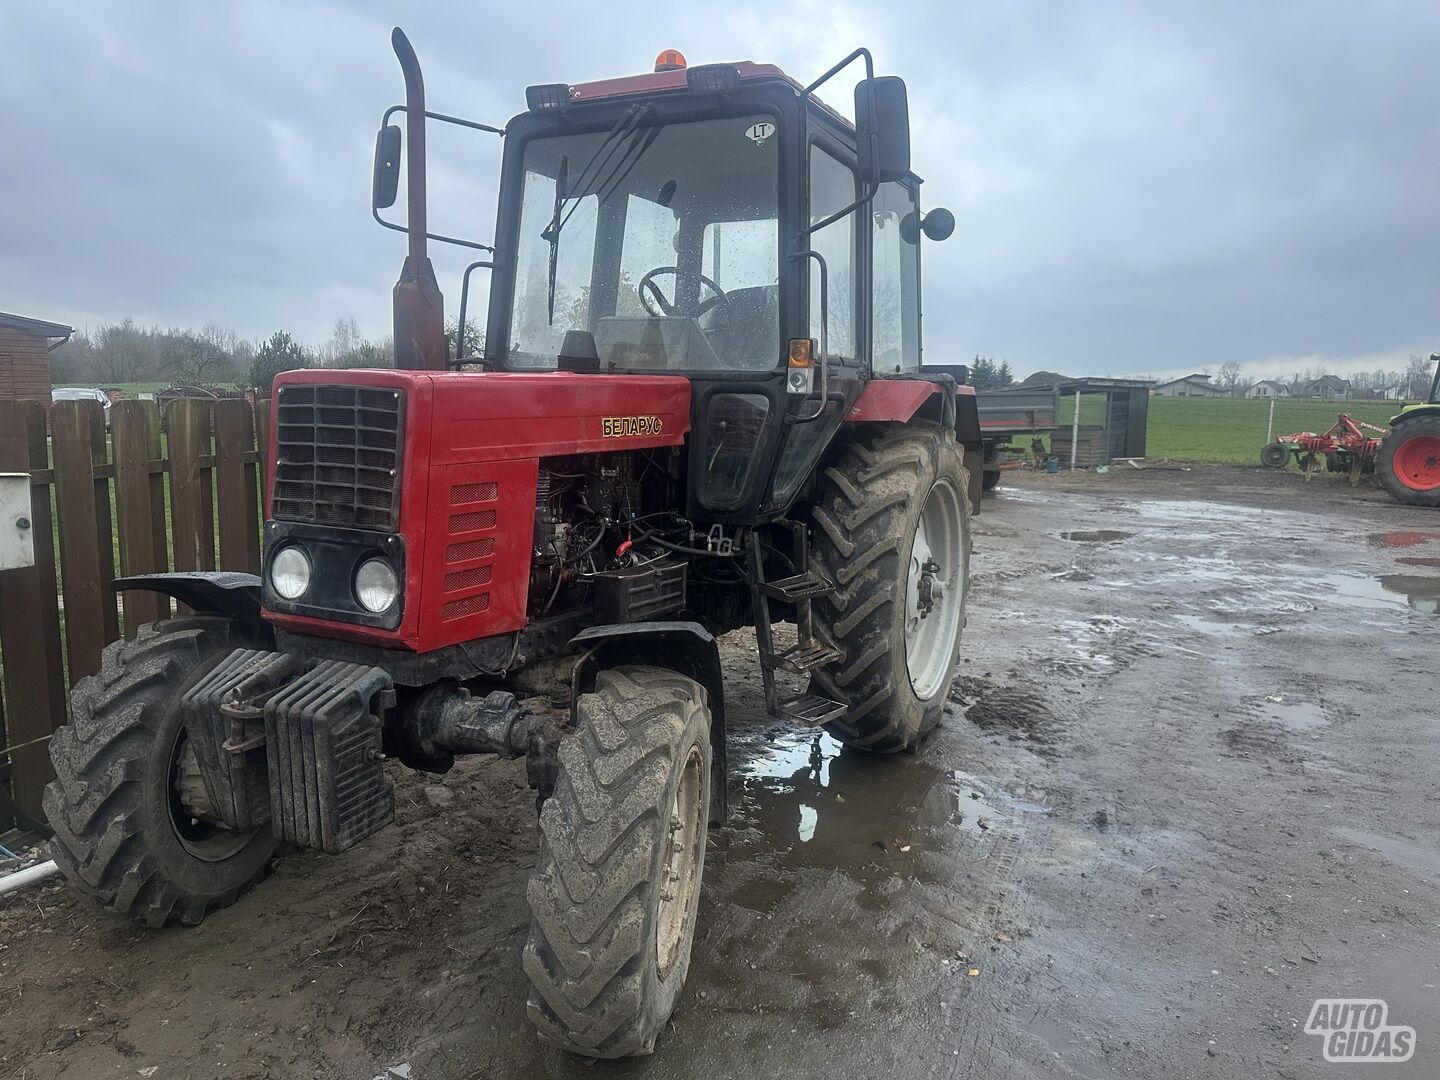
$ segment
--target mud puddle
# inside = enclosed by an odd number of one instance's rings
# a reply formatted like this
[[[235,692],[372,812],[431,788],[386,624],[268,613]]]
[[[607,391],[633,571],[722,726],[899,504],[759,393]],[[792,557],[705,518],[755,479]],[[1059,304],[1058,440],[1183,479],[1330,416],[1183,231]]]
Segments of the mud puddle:
[[[1390,549],[1411,547],[1431,543],[1440,543],[1440,532],[1434,531],[1404,530],[1393,530],[1388,532],[1371,534],[1367,537],[1367,543],[1373,547]]]
[[[1317,703],[1297,699],[1282,695],[1273,695],[1264,698],[1255,703],[1264,717],[1293,731],[1312,731],[1327,725],[1328,719],[1323,708]]]
[[[1136,534],[1132,532],[1117,530],[1069,530],[1059,533],[1060,538],[1069,541],[1085,543],[1113,543],[1129,539]]]
[[[1440,614],[1440,577],[1402,574],[1363,576],[1348,574],[1328,574],[1319,576],[1318,580],[1330,587],[1339,601],[1345,605],[1372,610],[1393,610],[1403,605],[1426,614]]]
[[[777,849],[789,844],[781,863],[789,868],[841,869],[864,881],[895,873],[927,880],[935,875],[929,861],[973,855],[993,838],[1015,833],[1022,817],[1049,814],[1049,806],[1015,795],[982,778],[932,765],[923,757],[904,754],[880,757],[847,751],[829,734],[798,733],[774,738],[739,769],[744,795],[742,811]]]
[[[1420,845],[1376,832],[1350,827],[1338,827],[1335,832],[1346,839],[1380,854],[1431,882],[1440,883],[1440,856],[1432,847]]]

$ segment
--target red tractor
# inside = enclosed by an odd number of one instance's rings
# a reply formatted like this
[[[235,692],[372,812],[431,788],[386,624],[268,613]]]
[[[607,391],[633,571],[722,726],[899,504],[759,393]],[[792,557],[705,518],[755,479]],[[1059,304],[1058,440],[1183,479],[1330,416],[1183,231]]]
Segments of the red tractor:
[[[970,514],[982,444],[974,400],[960,367],[920,369],[920,241],[950,234],[953,215],[920,209],[903,81],[876,76],[863,48],[806,87],[768,64],[689,66],[672,53],[650,74],[589,84],[530,86],[526,110],[499,130],[427,111],[417,59],[395,31],[408,97],[381,124],[373,183],[376,217],[396,199],[405,113],[408,255],[393,297],[397,370],[292,371],[275,383],[262,574],[180,573],[121,579],[116,588],[167,593],[191,610],[108,647],[101,672],[75,685],[72,720],[51,742],[57,778],[45,795],[56,863],[84,893],[147,924],[194,923],[236,899],[287,846],[337,853],[383,830],[395,811],[384,759],[443,773],[461,753],[524,758],[540,804],[540,853],[528,893],[534,919],[522,961],[532,985],[528,1012],[543,1037],[582,1056],[618,1057],[649,1052],[679,997],[689,961],[708,829],[726,817],[726,724],[717,634],[753,626],[769,711],[795,724],[823,726],[849,747],[882,755],[915,748],[939,721],[955,669],[965,616]],[[467,347],[467,271],[453,353],[427,248],[424,136],[427,118],[504,135],[497,221],[483,350]],[[865,61],[853,125],[818,100],[814,90],[856,59]]]

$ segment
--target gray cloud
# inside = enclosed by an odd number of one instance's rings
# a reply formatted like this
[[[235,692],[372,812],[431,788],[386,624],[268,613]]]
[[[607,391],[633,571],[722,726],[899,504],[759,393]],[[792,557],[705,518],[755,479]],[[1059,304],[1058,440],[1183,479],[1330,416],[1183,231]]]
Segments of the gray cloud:
[[[932,359],[989,353],[1017,368],[1155,373],[1237,361],[1280,372],[1292,357],[1325,357],[1336,367],[1440,345],[1440,205],[1439,82],[1428,69],[1440,38],[1440,8],[1410,4],[1210,4],[1179,12],[1174,5],[857,4],[805,2],[692,5],[675,15],[647,4],[548,6],[542,14],[512,5],[432,4],[403,17],[424,64],[433,107],[500,123],[522,107],[524,85],[644,71],[660,48],[679,47],[695,62],[749,58],[774,62],[805,79],[860,42],[910,85],[917,169],[928,205],[949,204],[961,222],[953,240],[926,248],[927,352]],[[401,90],[388,39],[391,13],[369,4],[83,5],[12,5],[0,19],[8,60],[0,71],[0,123],[8,160],[0,178],[0,308],[82,324],[125,316],[168,325],[218,321],[254,338],[281,327],[316,341],[343,315],[382,335],[403,240],[368,221],[368,172],[374,123]],[[434,225],[490,237],[499,142],[434,135]],[[452,312],[464,254],[436,254]]]

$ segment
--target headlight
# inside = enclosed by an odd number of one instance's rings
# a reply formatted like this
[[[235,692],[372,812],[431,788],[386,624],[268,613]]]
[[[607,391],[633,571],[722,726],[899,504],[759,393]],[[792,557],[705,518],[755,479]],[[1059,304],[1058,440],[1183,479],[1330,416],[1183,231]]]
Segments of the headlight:
[[[368,560],[362,564],[356,574],[355,583],[355,594],[360,604],[370,612],[379,613],[388,610],[398,598],[399,586],[394,568],[387,559],[376,557]]]
[[[277,553],[271,563],[270,572],[270,583],[276,594],[287,600],[294,600],[304,594],[310,583],[312,569],[310,560],[300,547],[292,545],[283,548]]]

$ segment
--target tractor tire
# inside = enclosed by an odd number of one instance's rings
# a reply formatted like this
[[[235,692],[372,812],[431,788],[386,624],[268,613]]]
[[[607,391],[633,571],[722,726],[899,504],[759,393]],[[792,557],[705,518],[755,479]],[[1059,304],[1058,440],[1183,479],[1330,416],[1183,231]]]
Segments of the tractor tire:
[[[1396,423],[1382,441],[1377,455],[1376,468],[1382,484],[1393,498],[1404,504],[1429,507],[1440,507],[1440,416],[1425,416]]]
[[[849,705],[848,715],[828,727],[844,745],[879,754],[915,748],[939,721],[955,674],[968,584],[970,528],[966,472],[955,440],[934,423],[913,421],[856,438],[824,472],[823,496],[812,512],[816,527],[813,553],[816,568],[836,585],[836,592],[813,603],[816,634],[839,649],[844,658],[812,675],[812,691]]]
[[[1284,443],[1273,442],[1266,445],[1259,454],[1262,465],[1272,468],[1283,469],[1289,464],[1291,457],[1291,451]]]
[[[54,833],[50,844],[52,857],[73,886],[105,907],[158,929],[173,918],[187,925],[199,924],[209,911],[232,904],[243,890],[264,876],[277,848],[268,827],[241,834],[194,818],[181,799],[182,785],[189,785],[196,801],[204,797],[192,751],[188,751],[180,704],[181,694],[236,647],[254,644],[237,624],[221,617],[186,616],[140,627],[134,641],[115,641],[104,649],[100,673],[77,681],[72,693],[72,719],[51,738],[50,753],[56,776],[46,789],[42,806]]]
[[[577,699],[578,731],[561,742],[556,788],[541,810],[541,852],[527,891],[533,920],[522,963],[531,983],[527,1012],[542,1038],[568,1051],[596,1059],[648,1054],[677,1005],[688,969],[705,854],[711,775],[710,713],[704,688],[674,671],[649,667],[620,667],[598,673],[595,690]]]

